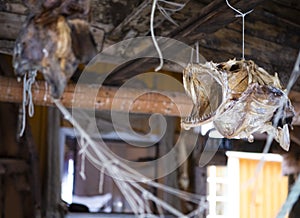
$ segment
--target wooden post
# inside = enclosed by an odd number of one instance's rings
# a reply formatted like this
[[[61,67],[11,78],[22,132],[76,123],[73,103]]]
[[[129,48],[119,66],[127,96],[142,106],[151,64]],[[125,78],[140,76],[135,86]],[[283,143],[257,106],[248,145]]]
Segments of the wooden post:
[[[55,218],[64,217],[59,212],[59,207],[61,200],[61,172],[60,159],[59,138],[60,116],[59,111],[55,108],[49,108],[48,113],[48,160],[47,175],[46,198],[46,218]]]
[[[167,122],[167,130],[161,140],[159,144],[159,157],[162,157],[172,150],[172,149],[174,145],[174,137],[175,125],[174,118],[170,117],[165,117]],[[178,188],[178,176],[177,169],[172,170],[173,165],[177,162],[176,158],[175,156],[173,160],[168,159],[166,163],[165,161],[163,166],[159,166],[157,167],[162,168],[163,171],[171,172],[165,176],[163,181],[165,185],[175,188]],[[164,193],[163,195],[163,199],[174,207],[180,211],[181,211],[181,209],[180,200],[172,195],[168,194],[169,193]]]

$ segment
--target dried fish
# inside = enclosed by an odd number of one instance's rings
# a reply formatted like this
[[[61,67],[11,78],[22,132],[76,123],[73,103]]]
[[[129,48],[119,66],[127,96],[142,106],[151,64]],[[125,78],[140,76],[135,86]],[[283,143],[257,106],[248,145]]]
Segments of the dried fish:
[[[266,132],[273,135],[276,141],[287,151],[290,145],[289,130],[295,111],[287,95],[283,90],[279,80],[277,74],[273,76],[267,73],[263,68],[259,67],[251,60],[243,60],[237,61],[234,59],[218,64],[211,62],[207,62],[203,64],[190,64],[183,70],[183,82],[186,92],[192,99],[194,106],[190,116],[182,120],[182,127],[186,129],[204,124],[208,122],[213,122],[214,126],[219,133],[227,138],[246,138],[251,142],[254,140],[253,133],[258,132]],[[274,126],[275,115],[279,113],[280,119],[276,126]]]
[[[67,82],[76,70],[79,63],[87,62],[97,54],[94,40],[89,29],[89,23],[86,21],[89,9],[89,1],[83,0],[77,1],[71,0],[63,1],[59,0],[51,1],[47,0],[41,1],[33,1],[26,1],[26,4],[30,10],[30,12],[21,30],[15,46],[14,52],[13,65],[17,76],[21,77],[29,71],[36,70],[42,72],[45,79],[51,88],[51,95],[55,98],[60,98]]]

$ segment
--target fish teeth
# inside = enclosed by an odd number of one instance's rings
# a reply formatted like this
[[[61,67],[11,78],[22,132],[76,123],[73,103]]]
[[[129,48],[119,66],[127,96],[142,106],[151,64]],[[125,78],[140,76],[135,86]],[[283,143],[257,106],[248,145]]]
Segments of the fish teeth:
[[[210,113],[202,115],[201,117],[196,117],[192,116],[186,117],[184,121],[182,122],[188,125],[191,124],[197,124],[207,120],[208,119],[210,119],[214,114],[215,113],[211,112]]]

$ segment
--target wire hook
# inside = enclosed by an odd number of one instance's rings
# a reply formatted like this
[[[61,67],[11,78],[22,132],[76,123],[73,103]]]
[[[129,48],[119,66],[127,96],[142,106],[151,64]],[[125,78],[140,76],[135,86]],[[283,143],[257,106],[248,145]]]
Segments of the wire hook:
[[[249,12],[243,13],[235,8],[231,5],[230,4],[228,1],[229,0],[226,0],[226,2],[228,6],[229,7],[233,10],[239,14],[235,16],[238,17],[242,17],[242,60],[246,59],[244,57],[244,35],[245,35],[244,33],[245,27],[244,23],[245,25],[245,16],[252,12],[253,10],[254,9],[247,11]]]

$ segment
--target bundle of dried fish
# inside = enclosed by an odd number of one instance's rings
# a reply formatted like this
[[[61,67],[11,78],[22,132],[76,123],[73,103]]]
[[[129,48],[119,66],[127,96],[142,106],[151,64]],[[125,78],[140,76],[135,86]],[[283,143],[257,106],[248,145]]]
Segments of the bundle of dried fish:
[[[289,127],[295,114],[294,109],[287,95],[282,89],[277,74],[273,76],[269,74],[263,69],[250,60],[249,61],[243,60],[238,61],[234,60],[218,64],[211,62],[207,62],[204,64],[189,64],[185,69],[183,73],[183,81],[186,92],[192,99],[194,106],[191,115],[182,121],[182,126],[186,129],[204,124],[212,121],[217,131],[226,138],[247,138],[251,143],[253,140],[253,133],[258,132],[266,132],[269,134],[273,134],[275,138],[285,150],[288,150],[290,143],[288,125]],[[275,127],[274,125],[275,115],[279,113],[280,118]]]
[[[30,11],[26,21],[23,26],[15,46],[13,63],[15,70],[17,76],[22,76],[29,71],[38,70],[43,73],[45,80],[50,84],[52,97],[56,98],[60,98],[64,90],[66,83],[75,71],[79,63],[88,62],[96,53],[95,44],[89,29],[89,24],[86,20],[89,12],[89,1],[85,0],[79,1],[69,0],[65,1],[59,0],[29,0],[25,2]]]

